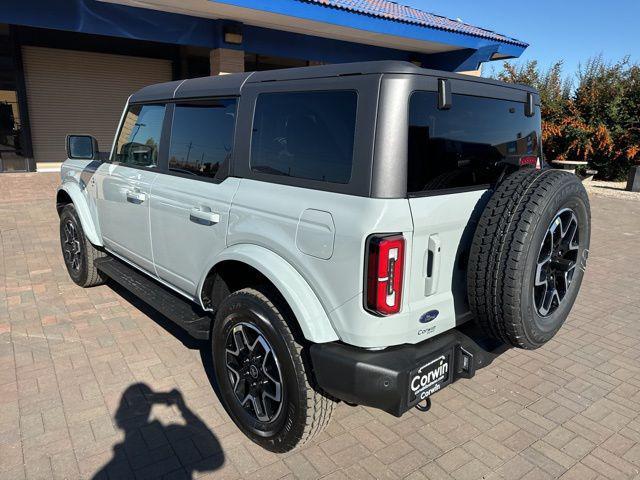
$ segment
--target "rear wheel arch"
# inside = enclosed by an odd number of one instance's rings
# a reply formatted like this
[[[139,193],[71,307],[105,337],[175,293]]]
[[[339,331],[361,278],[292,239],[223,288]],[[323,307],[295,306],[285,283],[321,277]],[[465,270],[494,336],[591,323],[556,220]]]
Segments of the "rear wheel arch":
[[[230,294],[244,288],[254,287],[257,285],[267,284],[274,285],[260,271],[250,265],[237,260],[223,260],[211,267],[207,273],[203,282],[200,295],[202,306],[208,309],[214,309]]]
[[[217,261],[208,271],[200,283],[198,296],[204,308],[212,310],[228,295],[244,288],[250,288],[262,285],[277,293],[290,309],[305,339],[317,343],[335,341],[339,339],[320,301],[304,278],[284,259],[272,251],[260,246],[244,244],[231,246],[219,256]]]

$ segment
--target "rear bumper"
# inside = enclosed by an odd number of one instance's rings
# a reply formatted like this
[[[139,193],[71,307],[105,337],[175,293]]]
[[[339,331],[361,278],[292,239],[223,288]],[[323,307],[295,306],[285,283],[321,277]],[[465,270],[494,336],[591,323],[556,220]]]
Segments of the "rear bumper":
[[[474,325],[467,324],[415,345],[403,345],[379,351],[371,351],[336,342],[312,345],[309,349],[317,383],[327,393],[346,402],[378,408],[398,417],[425,398],[460,378],[471,378],[476,370],[486,366],[507,349],[505,345],[483,336]]]

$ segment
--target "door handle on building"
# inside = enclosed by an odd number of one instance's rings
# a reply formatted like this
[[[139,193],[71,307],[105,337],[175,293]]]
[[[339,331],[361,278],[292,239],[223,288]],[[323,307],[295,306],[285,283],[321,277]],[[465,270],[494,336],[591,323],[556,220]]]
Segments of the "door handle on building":
[[[142,192],[138,191],[126,191],[126,197],[128,202],[136,204],[140,204],[144,202],[146,199],[146,194]]]
[[[199,208],[195,207],[190,210],[190,221],[203,225],[208,225],[208,226],[217,224],[220,220],[220,216],[217,212],[213,212],[207,207],[203,207]]]

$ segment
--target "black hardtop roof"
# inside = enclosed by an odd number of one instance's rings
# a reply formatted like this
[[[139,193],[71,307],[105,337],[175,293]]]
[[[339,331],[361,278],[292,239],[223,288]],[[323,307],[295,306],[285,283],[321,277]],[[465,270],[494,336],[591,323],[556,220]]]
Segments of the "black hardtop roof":
[[[370,61],[336,64],[240,73],[212,76],[163,83],[147,86],[137,91],[131,97],[130,102],[145,102],[174,99],[182,99],[217,96],[239,96],[243,86],[247,83],[274,82],[292,80],[375,74],[400,74],[421,75],[491,84],[536,93],[535,89],[522,85],[510,84],[491,79],[422,68],[406,61]]]

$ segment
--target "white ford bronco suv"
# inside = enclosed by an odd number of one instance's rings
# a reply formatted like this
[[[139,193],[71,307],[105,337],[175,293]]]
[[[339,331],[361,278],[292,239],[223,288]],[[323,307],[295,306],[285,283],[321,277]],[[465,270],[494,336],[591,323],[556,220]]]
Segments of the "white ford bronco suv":
[[[328,423],[336,401],[375,407],[398,416],[414,406],[427,410],[430,395],[460,378],[469,378],[508,346],[535,349],[551,339],[565,321],[580,288],[590,241],[590,211],[587,193],[575,175],[545,168],[541,152],[541,123],[538,93],[526,87],[420,68],[405,62],[364,62],[199,78],[148,86],[130,96],[108,157],[101,158],[96,140],[87,135],[70,135],[57,198],[62,249],[69,274],[76,284],[89,288],[111,278],[196,337],[209,340],[220,398],[237,426],[254,441],[271,451],[286,452],[315,436]]]

